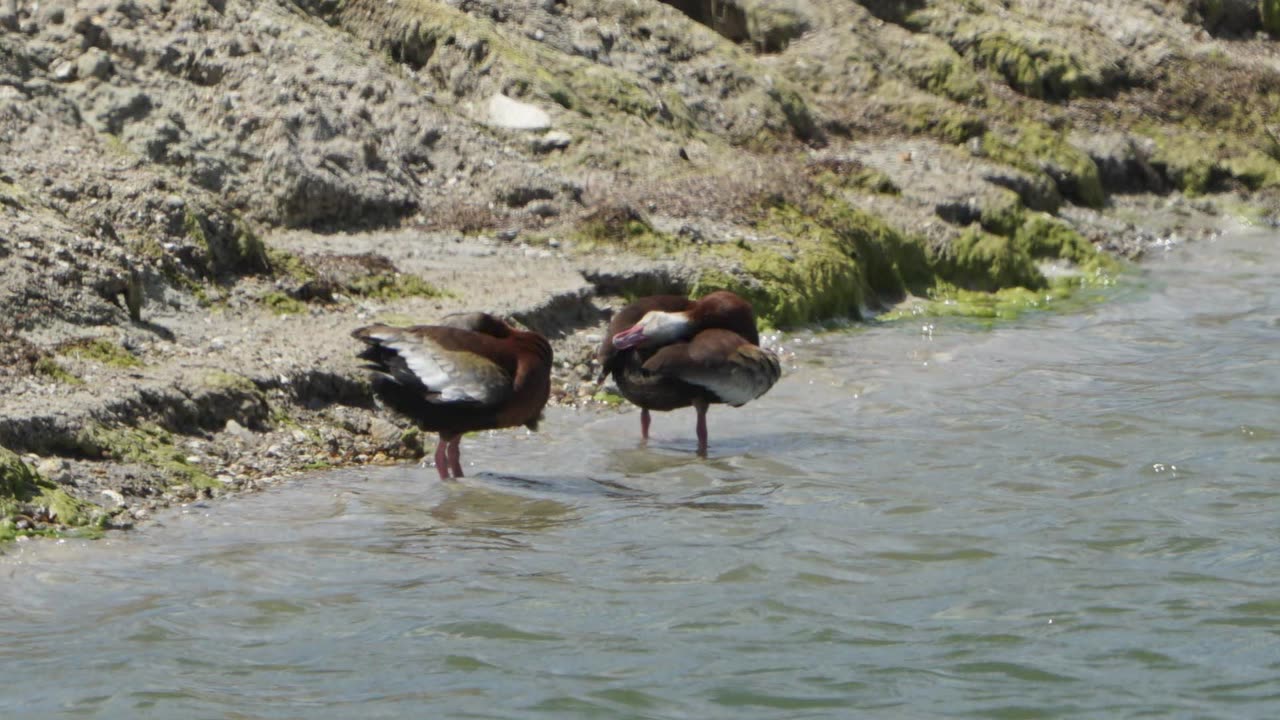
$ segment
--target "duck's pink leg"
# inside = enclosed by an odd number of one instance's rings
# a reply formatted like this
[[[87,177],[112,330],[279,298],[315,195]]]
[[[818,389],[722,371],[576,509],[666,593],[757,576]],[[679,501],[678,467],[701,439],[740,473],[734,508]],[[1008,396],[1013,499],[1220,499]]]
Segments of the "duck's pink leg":
[[[452,437],[448,444],[448,456],[450,467],[453,473],[453,478],[460,478],[464,476],[460,461],[460,442],[462,435],[459,434]]]
[[[448,439],[444,433],[440,433],[438,442],[434,457],[435,465],[441,480],[449,480],[449,474],[447,452]]]
[[[706,457],[708,444],[708,437],[706,421],[706,413],[710,404],[704,400],[698,399],[694,404],[697,415],[696,431],[698,442],[698,448],[697,453],[699,457]]]
[[[649,438],[649,433],[651,421],[651,415],[649,409],[642,409],[641,416],[641,421],[642,441],[647,442]]]

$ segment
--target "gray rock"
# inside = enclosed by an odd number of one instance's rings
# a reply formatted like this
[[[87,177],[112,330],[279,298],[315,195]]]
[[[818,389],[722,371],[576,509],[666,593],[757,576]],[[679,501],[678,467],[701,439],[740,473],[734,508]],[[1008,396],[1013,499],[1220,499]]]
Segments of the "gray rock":
[[[490,98],[488,105],[488,123],[496,127],[514,130],[545,130],[550,128],[552,124],[549,114],[537,106],[510,98],[502,94],[496,94]]]
[[[224,432],[231,436],[241,440],[251,440],[254,436],[252,432],[233,419],[228,419],[224,428]]]
[[[153,109],[153,101],[148,94],[138,89],[113,87],[105,84],[98,87],[92,102],[92,110],[88,115],[89,122],[97,130],[118,136],[126,125],[146,117]]]
[[[0,5],[0,27],[6,30],[15,31],[19,30],[19,19],[16,0],[4,0]]]
[[[379,448],[386,449],[396,448],[400,443],[404,431],[394,424],[382,418],[376,417],[370,421],[368,428],[368,434],[370,438]]]
[[[1089,155],[1097,166],[1103,187],[1110,193],[1137,193],[1146,192],[1163,193],[1169,191],[1169,184],[1164,177],[1151,163],[1149,158],[1155,151],[1155,144],[1151,139],[1122,133],[1073,133],[1070,138],[1071,144]]]
[[[44,477],[50,479],[55,479],[67,469],[68,465],[67,461],[61,458],[45,458],[39,461],[36,465],[37,472]]]
[[[98,47],[91,47],[82,54],[76,63],[78,75],[81,79],[96,78],[100,80],[104,80],[111,76],[114,71],[113,63],[108,53]]]
[[[572,142],[572,137],[567,133],[560,131],[550,131],[543,135],[532,140],[531,147],[535,153],[546,153],[567,148]]]
[[[122,507],[126,506],[126,499],[121,493],[113,489],[102,489],[100,494],[109,500],[109,504],[105,503],[103,504],[109,508]]]

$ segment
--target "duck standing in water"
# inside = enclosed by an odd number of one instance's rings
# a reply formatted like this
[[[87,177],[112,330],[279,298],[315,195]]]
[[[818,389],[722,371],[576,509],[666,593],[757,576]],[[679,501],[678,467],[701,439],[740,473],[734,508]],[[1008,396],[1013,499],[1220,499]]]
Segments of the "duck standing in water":
[[[695,301],[683,296],[667,295],[644,297],[620,310],[613,318],[598,353],[602,369],[601,380],[610,373],[623,396],[641,409],[641,436],[647,442],[651,419],[650,410],[664,411],[693,406],[697,413],[698,454],[705,456],[707,448],[706,412],[710,404],[723,403],[738,407],[766,393],[782,375],[779,360],[773,352],[759,347],[759,337],[752,305],[730,291],[717,291]]]
[[[439,439],[435,453],[435,464],[441,480],[463,476],[460,458],[460,439],[467,432],[524,425],[535,431],[549,396],[553,354],[547,339],[536,333],[514,329],[503,321],[483,312],[448,316],[440,325],[401,327],[377,324],[357,329],[351,334],[367,346],[357,357],[369,362],[364,366],[373,372],[373,392],[384,404],[414,421],[422,430],[438,433]]]

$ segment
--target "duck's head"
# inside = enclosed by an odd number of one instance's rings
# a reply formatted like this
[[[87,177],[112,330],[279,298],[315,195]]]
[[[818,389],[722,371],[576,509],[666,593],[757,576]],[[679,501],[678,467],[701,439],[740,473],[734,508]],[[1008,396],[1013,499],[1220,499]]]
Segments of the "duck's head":
[[[630,328],[615,335],[612,340],[615,349],[626,349],[643,345],[666,344],[688,336],[692,328],[692,321],[687,313],[678,312],[650,311],[643,316],[640,321]]]

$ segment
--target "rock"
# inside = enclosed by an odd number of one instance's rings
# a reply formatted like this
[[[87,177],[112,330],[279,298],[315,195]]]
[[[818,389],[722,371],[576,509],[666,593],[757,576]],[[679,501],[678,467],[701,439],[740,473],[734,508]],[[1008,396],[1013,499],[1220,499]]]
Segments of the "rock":
[[[289,144],[280,144],[266,154],[264,176],[272,191],[275,220],[288,227],[323,227],[327,224],[349,222],[354,216],[369,226],[390,224],[417,211],[418,204],[410,186],[369,168],[359,154],[345,154],[339,143],[330,148]]]
[[[531,141],[531,146],[533,151],[540,154],[567,148],[572,142],[572,137],[567,133],[560,131],[550,131],[543,135],[536,138]]]
[[[518,208],[525,206],[536,200],[548,200],[555,197],[555,191],[546,187],[531,185],[522,185],[503,189],[499,195],[499,200],[509,207]]]
[[[54,80],[58,82],[69,82],[77,79],[77,64],[60,59],[53,67],[51,75]]]
[[[496,94],[490,98],[488,105],[488,121],[491,126],[514,130],[545,130],[551,127],[552,123],[549,114],[537,106],[510,98],[501,94]]]
[[[224,427],[224,432],[239,440],[251,440],[253,437],[253,433],[233,419],[228,419]]]
[[[1089,156],[1098,168],[1100,179],[1104,188],[1111,193],[1139,193],[1144,192],[1163,193],[1169,191],[1169,184],[1164,177],[1150,162],[1150,158],[1155,151],[1155,142],[1148,138],[1121,133],[1097,133],[1093,134],[1073,133],[1070,142]]]
[[[92,109],[86,117],[97,131],[118,135],[127,124],[144,118],[149,114],[153,106],[153,101],[148,94],[135,88],[119,88],[104,84],[99,86],[92,101]]]
[[[392,448],[399,445],[404,432],[400,427],[382,418],[375,417],[370,422],[368,428],[368,434],[371,440],[380,448]]]
[[[543,218],[549,218],[559,216],[560,210],[554,203],[547,201],[537,201],[529,204],[526,209],[530,214]]]
[[[35,466],[38,473],[44,477],[50,479],[55,480],[69,467],[67,461],[61,458],[45,458],[38,461]]]
[[[126,507],[126,499],[121,493],[113,489],[102,489],[100,494],[110,501],[110,507]]]
[[[91,77],[104,80],[111,76],[114,71],[114,67],[110,56],[100,48],[92,47],[83,53],[76,63],[76,68],[81,79],[86,79]]]
[[[0,29],[3,29],[15,32],[19,30],[19,16],[17,11],[16,2],[10,0],[6,0],[0,7]]]

